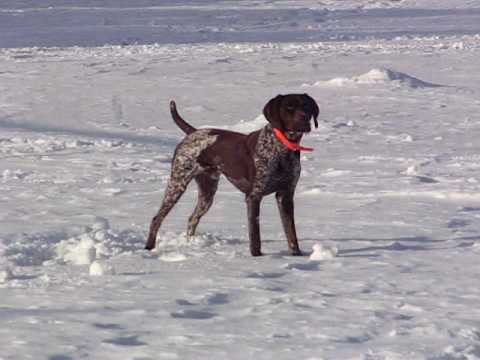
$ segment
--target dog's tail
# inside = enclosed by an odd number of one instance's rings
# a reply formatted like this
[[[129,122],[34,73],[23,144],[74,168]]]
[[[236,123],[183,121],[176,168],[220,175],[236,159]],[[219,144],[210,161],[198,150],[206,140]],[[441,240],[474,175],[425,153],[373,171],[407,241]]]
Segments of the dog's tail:
[[[179,128],[187,134],[187,135],[197,130],[195,128],[189,124],[179,115],[177,111],[175,102],[171,100],[170,105],[170,109],[172,117],[175,122]]]

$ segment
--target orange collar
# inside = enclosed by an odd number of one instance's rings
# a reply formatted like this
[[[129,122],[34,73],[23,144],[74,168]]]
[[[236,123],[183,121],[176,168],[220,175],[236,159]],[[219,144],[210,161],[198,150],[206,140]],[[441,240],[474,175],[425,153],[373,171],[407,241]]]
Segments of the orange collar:
[[[315,150],[312,148],[304,147],[300,145],[298,144],[300,143],[295,143],[288,140],[283,132],[277,128],[273,128],[273,131],[278,140],[290,150],[295,151],[307,151],[309,152]]]

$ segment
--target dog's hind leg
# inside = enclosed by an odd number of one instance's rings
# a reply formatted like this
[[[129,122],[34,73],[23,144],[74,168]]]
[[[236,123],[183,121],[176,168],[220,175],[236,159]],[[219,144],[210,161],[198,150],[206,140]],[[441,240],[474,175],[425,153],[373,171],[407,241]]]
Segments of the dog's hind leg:
[[[178,201],[185,191],[188,185],[195,175],[195,167],[186,166],[180,162],[174,161],[172,168],[171,176],[167,186],[162,204],[157,214],[153,218],[151,222],[149,233],[145,247],[145,249],[150,250],[154,249],[156,244],[156,237],[159,229],[164,219]]]
[[[209,172],[207,173],[203,173],[196,176],[195,180],[198,186],[198,197],[196,206],[188,222],[187,237],[191,237],[195,235],[195,232],[200,220],[206,213],[212,205],[214,197],[218,187],[219,178],[220,174],[216,172]]]

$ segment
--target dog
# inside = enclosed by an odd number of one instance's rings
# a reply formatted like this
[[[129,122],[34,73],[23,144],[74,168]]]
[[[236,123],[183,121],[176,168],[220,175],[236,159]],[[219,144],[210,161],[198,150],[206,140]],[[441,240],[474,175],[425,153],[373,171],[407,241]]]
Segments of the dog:
[[[316,129],[318,124],[319,107],[313,98],[306,94],[289,94],[275,96],[264,105],[263,113],[268,122],[263,128],[247,135],[222,129],[196,129],[185,121],[178,113],[175,102],[171,100],[170,107],[171,114],[178,127],[187,134],[176,148],[172,162],[171,173],[161,206],[157,214],[152,218],[145,249],[150,250],[155,249],[157,233],[164,219],[182,195],[191,181],[195,180],[198,186],[198,198],[196,206],[188,221],[187,237],[193,237],[201,218],[211,207],[221,174],[225,176],[234,186],[244,193],[246,198],[250,251],[252,256],[262,256],[259,220],[260,203],[264,196],[275,193],[283,227],[286,235],[290,254],[298,256],[302,255],[297,238],[294,217],[294,193],[300,174],[300,152],[313,150],[299,145],[303,135],[311,131],[310,121],[313,118]]]

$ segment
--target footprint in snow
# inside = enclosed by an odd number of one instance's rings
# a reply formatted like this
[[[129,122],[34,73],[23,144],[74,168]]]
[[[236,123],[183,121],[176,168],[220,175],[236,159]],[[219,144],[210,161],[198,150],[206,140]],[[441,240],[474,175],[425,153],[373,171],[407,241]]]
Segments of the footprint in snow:
[[[103,339],[103,343],[111,344],[113,345],[131,347],[147,345],[145,342],[138,340],[138,336],[127,336],[125,337],[118,337],[110,339],[104,340]]]
[[[434,184],[439,182],[435,179],[431,177],[427,176],[422,176],[418,175],[414,177],[414,178],[422,184]]]
[[[184,306],[192,306],[196,305],[196,304],[184,299],[177,299],[176,302],[177,305]]]
[[[181,311],[169,313],[172,318],[186,319],[197,320],[203,320],[210,319],[219,315],[216,314],[208,311],[188,310],[179,310]]]
[[[60,354],[56,354],[48,357],[48,360],[73,360],[73,358],[67,355]]]
[[[355,344],[360,344],[365,343],[371,340],[372,340],[372,336],[369,334],[359,334],[361,335],[347,336],[345,337],[337,340],[338,343]]]
[[[315,271],[319,270],[319,263],[317,262],[311,262],[307,263],[300,263],[286,264],[284,267],[289,270],[311,271]]]
[[[471,224],[469,220],[454,218],[448,222],[447,227],[450,229],[458,229],[466,227]]]
[[[99,329],[112,330],[122,330],[123,328],[121,325],[112,323],[94,323],[93,326]]]
[[[202,297],[202,303],[208,305],[221,305],[228,304],[229,302],[229,295],[225,293],[217,293],[213,292],[207,294]],[[178,299],[175,301],[177,305],[184,306],[192,306],[199,305],[199,303],[197,302],[193,302],[186,299]]]
[[[227,304],[229,303],[228,294],[222,293],[214,293],[207,298],[207,303],[210,305],[220,305]]]
[[[286,275],[286,273],[284,272],[254,272],[246,275],[246,278],[257,279],[275,279],[280,278]]]
[[[476,207],[466,206],[461,209],[462,212],[480,212],[480,207]]]

